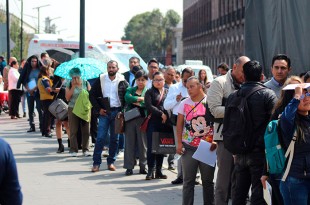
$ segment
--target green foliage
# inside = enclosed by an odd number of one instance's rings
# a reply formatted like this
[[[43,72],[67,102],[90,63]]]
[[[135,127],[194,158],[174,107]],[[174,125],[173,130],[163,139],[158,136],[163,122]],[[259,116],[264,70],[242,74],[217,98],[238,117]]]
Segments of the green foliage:
[[[20,19],[15,18],[11,18],[13,17],[11,14],[10,19],[10,36],[11,40],[15,43],[15,47],[11,51],[10,56],[14,56],[15,57],[19,60],[21,59],[20,53],[21,43],[20,35],[21,31],[20,26],[21,24]],[[23,33],[23,57],[24,59],[27,55],[27,52],[29,45],[30,38],[28,34],[24,32]],[[1,10],[2,6],[1,4],[0,6],[0,23],[6,23],[6,14],[5,10]]]
[[[181,18],[175,11],[171,10],[167,11],[166,15],[164,17],[158,8],[150,12],[146,12],[135,16],[130,20],[125,28],[125,35],[121,38],[124,40],[131,40],[136,50],[146,62],[152,58],[156,58],[161,61],[163,58],[164,60],[165,50],[172,44],[173,34],[172,29],[178,24]]]

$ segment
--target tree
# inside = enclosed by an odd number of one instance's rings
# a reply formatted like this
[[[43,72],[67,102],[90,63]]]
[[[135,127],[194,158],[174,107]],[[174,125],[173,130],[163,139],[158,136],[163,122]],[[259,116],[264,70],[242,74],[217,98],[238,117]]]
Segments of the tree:
[[[172,45],[173,34],[172,30],[179,22],[181,18],[175,11],[171,10],[167,11],[166,15],[164,17],[158,8],[150,12],[146,12],[135,16],[130,20],[125,28],[125,35],[121,38],[124,39],[131,40],[134,45],[136,50],[146,62],[152,58],[156,57],[159,61],[164,63],[165,59],[165,53],[168,47]]]
[[[15,16],[14,17],[11,13],[10,18],[10,36],[11,40],[15,43],[15,47],[11,50],[10,56],[13,56],[17,58],[18,60],[21,59],[20,52],[21,44],[20,37],[21,31],[20,27],[21,23],[20,19]],[[23,57],[26,57],[27,55],[27,51],[29,46],[30,36],[25,32],[23,32]],[[6,23],[6,14],[5,10],[2,10],[2,5],[0,5],[0,23]]]

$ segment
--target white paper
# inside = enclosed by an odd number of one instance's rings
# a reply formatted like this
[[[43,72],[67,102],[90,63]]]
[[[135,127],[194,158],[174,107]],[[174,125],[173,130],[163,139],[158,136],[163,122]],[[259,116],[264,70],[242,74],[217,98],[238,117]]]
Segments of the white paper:
[[[272,205],[272,188],[270,184],[269,185],[268,181],[266,181],[266,189],[263,189],[263,196],[267,204],[268,205]]]
[[[34,78],[32,79],[28,82],[28,89],[31,90],[36,87],[36,82]]]
[[[309,89],[310,87],[310,83],[304,83],[302,84],[290,84],[284,87],[283,90],[293,90],[298,86],[300,86],[304,89]]]
[[[209,165],[213,167],[215,167],[216,159],[216,149],[212,151],[210,151],[211,143],[207,142],[203,140],[201,140],[197,150],[196,151],[193,155],[192,157],[197,160]]]

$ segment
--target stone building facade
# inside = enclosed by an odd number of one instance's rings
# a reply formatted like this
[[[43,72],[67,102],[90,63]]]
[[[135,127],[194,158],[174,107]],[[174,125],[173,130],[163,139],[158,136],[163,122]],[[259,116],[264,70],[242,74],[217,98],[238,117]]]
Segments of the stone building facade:
[[[226,62],[231,67],[237,57],[244,54],[244,22],[245,0],[183,0],[183,37],[182,35],[183,42],[183,60],[191,59],[192,60],[202,60],[204,64],[210,66],[210,67],[215,75],[217,73],[216,68],[219,63]]]

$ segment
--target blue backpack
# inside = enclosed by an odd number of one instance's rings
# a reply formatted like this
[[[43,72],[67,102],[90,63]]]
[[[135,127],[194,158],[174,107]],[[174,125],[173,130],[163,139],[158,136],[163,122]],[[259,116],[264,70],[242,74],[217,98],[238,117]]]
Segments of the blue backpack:
[[[285,150],[284,150],[279,137],[278,132],[278,125],[279,121],[277,120],[274,120],[270,121],[266,128],[264,136],[265,147],[265,151],[267,163],[267,170],[268,170],[270,174],[279,174],[283,173],[285,166],[286,157],[285,156]]]

